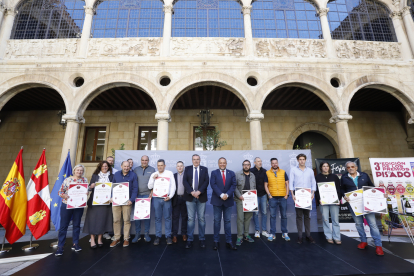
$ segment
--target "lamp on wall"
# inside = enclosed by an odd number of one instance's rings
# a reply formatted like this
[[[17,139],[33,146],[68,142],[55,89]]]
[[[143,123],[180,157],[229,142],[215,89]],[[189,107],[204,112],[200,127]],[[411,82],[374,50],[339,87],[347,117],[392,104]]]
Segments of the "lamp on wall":
[[[59,119],[59,124],[62,125],[63,128],[65,128],[67,124],[66,120],[62,117],[66,114],[66,111],[64,110],[60,110],[57,115],[59,116],[60,120]]]
[[[214,114],[211,112],[210,111],[208,107],[207,109],[201,110],[200,110],[199,114],[197,114],[198,118],[199,116],[201,121],[201,126],[205,127],[210,125],[210,119]]]

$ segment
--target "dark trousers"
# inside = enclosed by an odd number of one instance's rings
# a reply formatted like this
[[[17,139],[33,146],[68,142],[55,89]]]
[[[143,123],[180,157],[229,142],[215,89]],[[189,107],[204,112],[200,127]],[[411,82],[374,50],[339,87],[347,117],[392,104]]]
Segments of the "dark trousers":
[[[179,224],[180,214],[181,216],[181,235],[187,235],[187,226],[188,216],[186,202],[183,198],[182,196],[176,195],[177,197],[175,206],[173,206],[172,213],[172,236],[177,236],[178,234]]]
[[[58,235],[58,245],[59,247],[63,247],[65,243],[67,231],[70,221],[73,220],[73,235],[72,233],[73,240],[73,244],[78,244],[79,240],[81,219],[83,214],[84,208],[68,209],[67,208],[67,204],[62,203],[61,205],[60,216],[60,227]]]
[[[295,208],[296,210],[296,222],[298,234],[299,238],[302,238],[303,226],[303,222],[304,222],[305,227],[305,231],[306,237],[309,237],[310,235],[310,210],[299,208]],[[303,220],[303,216],[304,216],[304,220]]]
[[[221,228],[221,221],[223,217],[225,234],[227,243],[231,243],[232,242],[231,231],[231,218],[232,210],[233,206],[227,207],[223,206],[225,205],[219,206],[214,206],[213,204],[214,218],[214,242],[219,242],[219,236]]]

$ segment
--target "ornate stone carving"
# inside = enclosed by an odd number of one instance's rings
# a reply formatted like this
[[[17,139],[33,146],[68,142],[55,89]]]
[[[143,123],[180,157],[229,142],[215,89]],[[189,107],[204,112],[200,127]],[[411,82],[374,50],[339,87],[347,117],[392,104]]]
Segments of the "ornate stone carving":
[[[103,38],[93,38],[89,40],[88,57],[98,57],[102,56],[113,57],[119,57],[126,56],[130,57],[137,56],[160,56],[160,45],[161,39],[159,38]]]
[[[325,40],[320,39],[316,40],[306,39],[308,40],[298,39],[254,39],[256,48],[255,51],[257,56],[262,57],[274,58],[283,57],[299,57],[306,58],[310,57],[317,58],[326,58],[326,45]]]
[[[18,11],[13,8],[5,8],[5,15],[8,16],[16,16],[18,12]]]
[[[329,8],[322,8],[317,11],[319,17],[323,16],[327,16],[328,12],[329,12]]]
[[[392,4],[396,7],[399,8],[400,2],[400,0],[392,0]]]
[[[401,59],[401,49],[400,51],[401,44],[397,42],[382,42],[360,41],[348,41],[338,40],[334,42],[338,58],[353,59]]]
[[[405,6],[401,11],[403,17],[408,16],[406,15],[410,15],[411,12],[410,11],[411,7],[407,6]]]
[[[347,122],[348,120],[352,120],[353,117],[351,115],[347,114],[337,114],[337,115],[330,118],[329,122],[332,123],[337,123],[343,121]]]
[[[169,13],[173,14],[174,12],[173,6],[171,5],[164,5],[163,11],[165,12],[163,13]]]
[[[94,7],[88,6],[84,6],[85,14],[95,15],[96,13],[96,11]]]
[[[260,121],[264,119],[264,114],[259,112],[253,112],[249,114],[248,115],[246,118],[246,122],[256,121]]]
[[[251,13],[252,6],[251,5],[249,6],[244,6],[242,7],[242,11],[243,15],[247,14],[250,15]]]
[[[8,44],[6,50],[6,59],[23,59],[52,58],[70,58],[75,57],[77,50],[78,39],[41,39],[37,40],[8,40]]]
[[[3,3],[0,3],[0,12],[2,12],[2,14],[5,10],[6,9]]]
[[[185,38],[172,38],[170,43],[171,51],[172,56],[207,56],[211,55],[240,57],[244,55],[245,42],[244,38],[192,38],[189,37]]]
[[[390,18],[394,19],[392,20],[397,19],[401,19],[402,17],[402,12],[400,11],[394,11],[390,14]]]

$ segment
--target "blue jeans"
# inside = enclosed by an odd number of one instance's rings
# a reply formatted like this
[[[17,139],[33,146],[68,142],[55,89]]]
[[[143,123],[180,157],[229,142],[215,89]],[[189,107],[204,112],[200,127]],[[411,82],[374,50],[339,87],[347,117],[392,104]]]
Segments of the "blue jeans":
[[[186,203],[188,216],[188,223],[187,227],[188,241],[192,241],[194,240],[194,236],[195,222],[196,213],[197,211],[198,222],[199,240],[205,240],[205,226],[206,228],[205,217],[206,203],[202,203],[198,200],[200,199],[193,198],[192,202],[187,201]]]
[[[149,234],[150,228],[150,223],[151,219],[146,219],[144,220],[135,220],[135,227],[136,235],[140,235],[141,233],[141,221],[144,225],[144,234]],[[148,195],[138,195],[137,198],[147,198],[150,196]],[[134,210],[134,208],[131,209]]]
[[[265,195],[261,197],[258,197],[258,211],[253,213],[253,217],[256,231],[260,231],[259,217],[259,213],[261,213],[261,217],[262,221],[261,222],[262,227],[262,231],[266,231],[267,227],[267,195]]]
[[[171,237],[172,219],[172,207],[171,200],[165,202],[163,198],[154,198],[153,196],[153,201],[155,212],[155,219],[156,237],[161,238],[162,234],[162,218],[164,215],[165,227],[165,237]]]
[[[287,199],[283,198],[277,198],[273,197],[269,199],[270,215],[270,233],[275,236],[276,230],[276,223],[277,209],[279,206],[279,210],[281,217],[281,230],[283,234],[288,233],[287,226],[287,217],[286,213],[287,207]]]
[[[220,206],[214,206],[213,204],[214,216],[214,242],[219,242],[219,237],[221,226],[221,221],[223,216],[225,234],[227,243],[231,243],[232,242],[231,235],[231,219],[232,207],[234,206],[226,207],[224,205]]]
[[[340,206],[338,205],[320,205],[320,209],[322,214],[323,222],[323,228],[326,239],[333,239],[339,241],[341,240],[340,232],[339,217],[339,210]],[[329,222],[329,213],[330,213],[332,221],[332,230],[331,230]]]
[[[68,209],[67,208],[67,204],[66,204],[62,202],[61,206],[60,215],[60,227],[58,235],[58,245],[59,247],[63,247],[65,243],[67,231],[70,221],[73,220],[73,235],[72,233],[73,240],[73,244],[78,244],[79,242],[80,229],[81,219],[83,214],[84,208]]]
[[[348,204],[348,207],[355,222],[357,230],[359,234],[361,242],[367,242],[367,239],[366,234],[364,229],[364,225],[363,218],[365,217],[370,228],[370,232],[376,246],[382,246],[381,235],[379,231],[378,227],[376,223],[375,213],[371,213],[363,216],[355,216],[355,215],[351,207]]]

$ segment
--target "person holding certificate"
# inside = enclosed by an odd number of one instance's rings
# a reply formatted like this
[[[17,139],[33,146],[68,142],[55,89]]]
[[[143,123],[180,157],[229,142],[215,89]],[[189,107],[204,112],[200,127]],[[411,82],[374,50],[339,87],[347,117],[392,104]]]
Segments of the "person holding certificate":
[[[317,189],[315,193],[315,199],[318,206],[320,203],[320,209],[322,213],[323,223],[323,228],[324,232],[327,242],[333,244],[334,240],[337,245],[341,244],[341,239],[339,221],[339,209],[340,201],[342,197],[341,192],[340,181],[337,175],[330,173],[330,164],[327,162],[322,162],[320,165],[320,169],[321,173],[315,176],[315,179],[317,183]],[[327,186],[329,193],[336,192],[336,197],[337,203],[331,203],[331,201],[321,200],[320,192],[318,187],[320,183],[325,185],[321,185],[323,187]],[[332,230],[330,229],[329,218],[329,214],[332,220]],[[329,184],[335,183],[333,187]],[[325,193],[325,190],[322,190],[321,193]],[[330,194],[328,198],[332,198]],[[328,194],[322,196],[328,196]],[[326,202],[328,204],[323,204]]]
[[[366,234],[364,228],[364,223],[363,218],[365,218],[368,223],[370,230],[371,235],[375,243],[376,247],[376,254],[379,256],[383,256],[384,254],[382,247],[381,235],[376,222],[375,213],[371,213],[363,215],[357,216],[349,204],[350,199],[344,194],[363,188],[363,186],[369,186],[374,187],[374,185],[367,174],[363,172],[359,172],[356,164],[352,161],[348,161],[345,165],[348,172],[341,177],[341,192],[345,199],[348,203],[348,207],[355,222],[357,230],[359,234],[361,242],[357,245],[358,249],[366,249],[368,245],[367,240]],[[385,192],[384,197],[388,196]]]
[[[72,250],[75,250],[77,253],[83,249],[79,246],[79,240],[81,219],[83,214],[84,208],[67,209],[67,205],[69,197],[68,192],[70,184],[88,184],[88,180],[84,177],[83,177],[85,169],[83,165],[77,164],[73,169],[73,176],[68,177],[64,180],[58,193],[58,195],[62,198],[62,202],[60,212],[60,227],[58,235],[58,247],[55,255],[60,257],[63,253],[63,248],[65,244],[66,240],[66,236],[68,227],[71,220],[73,221],[73,232],[72,236],[73,240]],[[87,195],[87,191],[85,194],[85,200]]]
[[[251,220],[253,216],[253,212],[244,212],[243,209],[244,198],[243,197],[243,191],[248,190],[256,190],[256,182],[255,175],[250,172],[251,164],[249,160],[244,160],[242,164],[243,168],[242,170],[236,173],[236,179],[237,185],[234,193],[235,197],[237,212],[237,237],[236,246],[241,246],[243,239],[243,232],[244,234],[244,240],[248,242],[254,242],[254,240],[250,237],[249,232],[249,228]]]
[[[294,202],[296,202],[295,192],[296,188],[310,189],[311,196],[311,200],[313,200],[316,189],[316,183],[314,175],[314,171],[310,168],[306,167],[306,154],[298,154],[297,159],[299,165],[291,168],[289,179],[289,188],[291,192]],[[306,237],[306,240],[312,243],[315,243],[314,239],[310,235],[310,209],[306,209],[295,207],[296,213],[296,222],[298,233],[298,238],[297,243],[302,245],[303,239],[302,241],[303,218],[304,216],[304,221]],[[309,203],[312,204],[312,202]]]
[[[129,196],[126,196],[126,203],[117,202],[116,197],[114,200],[114,194],[111,200],[113,203],[112,209],[113,217],[113,226],[114,234],[113,241],[109,247],[114,247],[121,243],[121,218],[124,223],[124,237],[123,247],[129,246],[130,230],[131,224],[130,219],[132,204],[135,200],[138,193],[138,181],[137,176],[134,172],[130,170],[130,163],[127,161],[123,161],[121,164],[121,168],[122,170],[115,173],[113,179],[113,195],[116,183],[121,183],[119,186],[123,183],[128,183],[127,193],[129,189]]]
[[[112,183],[114,175],[112,173],[112,168],[108,161],[103,161],[98,164],[92,176],[89,187],[91,193],[87,203],[88,208],[84,225],[83,232],[91,235],[90,244],[92,249],[103,246],[102,237],[104,233],[113,232],[113,222],[112,209],[110,204],[111,194],[111,186],[104,183]],[[98,204],[94,204],[99,200],[95,198],[95,191],[96,183],[100,183],[99,187],[104,186],[108,186],[107,189],[100,189],[103,191],[109,190],[109,194],[104,195],[100,190],[100,196],[104,197]],[[96,244],[95,238],[96,234],[98,237],[98,244]]]
[[[176,186],[174,176],[172,172],[168,170],[165,170],[166,165],[164,159],[159,159],[157,162],[157,167],[158,171],[152,174],[149,181],[148,186],[149,189],[152,190],[152,198],[155,211],[155,219],[156,237],[154,241],[154,245],[159,245],[162,234],[162,218],[164,215],[165,234],[168,246],[172,244],[171,232],[172,224],[172,205],[171,200],[174,195],[176,190]]]

